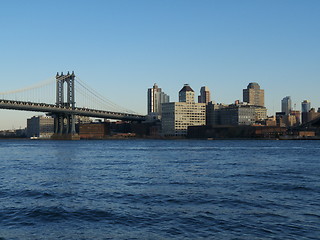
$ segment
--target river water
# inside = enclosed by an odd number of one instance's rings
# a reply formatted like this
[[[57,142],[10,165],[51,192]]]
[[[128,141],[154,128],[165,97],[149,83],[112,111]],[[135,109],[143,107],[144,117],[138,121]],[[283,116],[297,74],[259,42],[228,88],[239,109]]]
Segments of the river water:
[[[0,140],[0,239],[145,239],[320,239],[320,141],[249,141],[136,140],[73,141]]]

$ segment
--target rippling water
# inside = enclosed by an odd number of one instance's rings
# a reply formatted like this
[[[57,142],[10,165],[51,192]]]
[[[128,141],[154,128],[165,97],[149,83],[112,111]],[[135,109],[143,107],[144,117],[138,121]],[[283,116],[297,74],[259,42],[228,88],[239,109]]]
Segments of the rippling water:
[[[0,239],[169,239],[320,239],[320,141],[172,141],[152,140],[82,141],[13,141],[0,141]]]

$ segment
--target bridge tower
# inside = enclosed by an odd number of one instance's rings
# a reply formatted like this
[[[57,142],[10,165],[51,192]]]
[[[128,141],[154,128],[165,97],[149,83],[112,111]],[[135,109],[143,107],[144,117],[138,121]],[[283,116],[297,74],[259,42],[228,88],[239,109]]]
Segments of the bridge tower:
[[[65,76],[62,71],[61,76],[57,72],[56,79],[56,106],[72,110],[76,109],[75,108],[75,92],[74,85],[75,75],[73,71],[70,75],[69,71]],[[66,139],[75,135],[76,135],[75,124],[75,115],[70,113],[71,114],[63,113],[54,113],[54,138]]]

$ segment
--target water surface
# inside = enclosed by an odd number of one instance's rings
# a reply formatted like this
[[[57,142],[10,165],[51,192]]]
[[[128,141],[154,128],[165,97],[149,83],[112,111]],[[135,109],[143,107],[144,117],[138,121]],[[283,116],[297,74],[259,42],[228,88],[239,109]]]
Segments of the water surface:
[[[0,140],[0,239],[243,239],[319,239],[320,233],[320,141],[184,141],[144,140],[76,141],[56,141]]]

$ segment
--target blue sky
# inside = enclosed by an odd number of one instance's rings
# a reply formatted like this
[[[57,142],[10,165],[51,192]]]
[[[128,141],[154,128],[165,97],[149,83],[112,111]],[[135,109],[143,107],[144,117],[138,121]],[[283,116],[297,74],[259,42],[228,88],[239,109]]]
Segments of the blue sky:
[[[146,92],[155,82],[169,95],[172,101],[178,101],[178,92],[186,82],[198,93],[201,86],[207,85],[212,93],[212,100],[223,103],[231,103],[238,99],[242,100],[242,90],[251,82],[258,82],[265,91],[265,100],[269,115],[280,110],[280,100],[289,94],[299,110],[302,99],[309,99],[315,108],[320,107],[319,91],[320,87],[320,0],[249,0],[194,1],[186,0],[113,0],[70,0],[66,1],[32,0],[0,0],[0,46],[1,92],[35,84],[54,76],[57,71],[73,71],[86,83],[117,104],[141,113],[146,113]],[[25,127],[27,118],[36,114],[1,110],[0,129]]]

